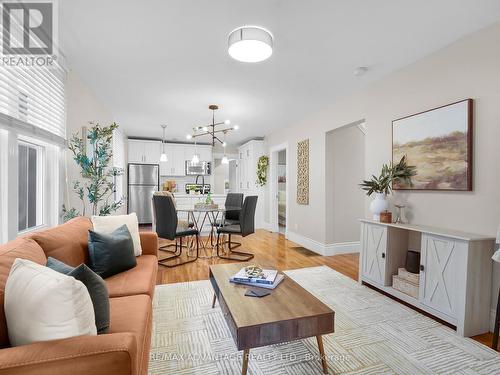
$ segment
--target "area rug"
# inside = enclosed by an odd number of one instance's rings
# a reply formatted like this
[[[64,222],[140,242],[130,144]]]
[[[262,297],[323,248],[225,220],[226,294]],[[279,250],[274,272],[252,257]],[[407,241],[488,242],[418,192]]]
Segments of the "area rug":
[[[471,339],[459,337],[453,330],[371,289],[364,286],[326,266],[290,270],[285,273],[335,311],[335,334],[323,336],[330,374],[500,374],[500,354]],[[236,348],[218,304],[212,310],[211,305],[213,292],[210,282],[204,281],[161,285],[156,287],[154,302],[153,331],[149,373],[153,375],[178,374],[226,374],[231,375],[241,373],[242,357]],[[322,374],[319,358],[315,337],[251,350],[248,373],[255,375]]]

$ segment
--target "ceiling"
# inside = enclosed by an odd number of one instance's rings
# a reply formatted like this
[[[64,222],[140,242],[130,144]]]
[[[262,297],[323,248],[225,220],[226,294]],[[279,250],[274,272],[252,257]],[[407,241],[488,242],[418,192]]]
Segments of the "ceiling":
[[[161,137],[160,124],[168,124],[167,139],[184,141],[186,135],[194,125],[206,125],[212,120],[208,104],[219,104],[220,109],[216,119],[223,120],[227,118],[240,125],[240,131],[229,134],[227,142],[233,145],[287,126],[299,119],[331,103],[337,98],[443,47],[465,35],[500,20],[500,0],[444,0],[436,1],[382,0],[216,0],[212,1],[190,0],[114,0],[65,0],[60,2],[61,15],[60,30],[62,45],[69,64],[108,108],[116,120],[129,136]],[[266,61],[254,64],[241,63],[231,59],[227,53],[227,34],[235,28],[247,24],[264,26],[272,32],[275,39],[273,56]],[[353,70],[360,66],[369,66],[369,71],[361,77],[354,77]]]

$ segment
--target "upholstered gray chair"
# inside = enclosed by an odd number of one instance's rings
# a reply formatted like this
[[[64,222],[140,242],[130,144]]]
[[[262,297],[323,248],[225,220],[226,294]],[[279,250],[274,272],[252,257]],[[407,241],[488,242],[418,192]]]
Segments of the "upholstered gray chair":
[[[243,202],[244,195],[241,193],[228,193],[226,197],[225,204],[225,208],[238,208],[239,210],[230,210],[226,212],[225,217],[225,224],[230,225],[239,224],[239,215]]]
[[[230,209],[225,212],[224,219],[217,222],[217,226],[228,225],[239,225],[239,217],[241,209],[243,202],[244,195],[241,193],[228,193],[226,197],[225,204],[225,208]],[[229,238],[229,240],[224,242],[223,245],[227,245],[232,249],[242,245],[238,242],[231,242]]]
[[[233,251],[230,245],[232,235],[237,235],[245,237],[255,232],[255,213],[258,196],[246,196],[239,214],[239,223],[235,224],[219,226],[217,229],[217,256],[223,259],[228,259],[240,261],[246,261],[252,259],[255,255],[249,253]],[[227,234],[229,238],[227,242],[229,245],[227,255],[221,255],[220,248],[221,248],[220,237],[221,234]],[[237,257],[230,256],[234,253]]]
[[[158,260],[158,264],[168,267],[175,267],[184,264],[193,262],[197,260],[199,253],[199,233],[197,229],[190,227],[188,223],[179,223],[177,212],[173,200],[170,196],[154,195],[153,198],[153,208],[156,226],[156,231],[160,239],[175,240],[175,251],[162,250],[170,245],[163,246],[158,249],[175,254],[172,256]],[[183,247],[183,237],[195,236],[196,240],[196,256],[189,260],[172,264],[169,264],[170,261],[181,256]]]

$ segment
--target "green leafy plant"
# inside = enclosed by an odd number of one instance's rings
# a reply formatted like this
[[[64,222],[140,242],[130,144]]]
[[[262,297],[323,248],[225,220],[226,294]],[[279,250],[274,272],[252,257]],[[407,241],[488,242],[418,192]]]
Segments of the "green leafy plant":
[[[269,157],[264,155],[258,159],[257,168],[257,179],[256,183],[260,186],[264,186],[267,182],[267,171],[269,163]]]
[[[124,198],[114,201],[112,197],[115,190],[114,177],[122,175],[124,171],[120,168],[110,167],[112,155],[112,141],[113,131],[118,128],[117,124],[113,123],[109,126],[101,127],[99,123],[90,122],[91,127],[88,132],[85,140],[77,133],[73,135],[69,142],[68,147],[72,154],[74,160],[80,168],[80,174],[83,181],[78,180],[73,182],[73,189],[82,203],[82,207],[81,212],[73,207],[62,206],[62,217],[66,221],[74,217],[87,214],[87,205],[89,206],[92,215],[106,216],[116,211],[123,204]]]
[[[379,176],[372,175],[371,179],[363,181],[360,185],[363,190],[367,191],[367,195],[369,196],[373,193],[382,193],[387,195],[392,191],[393,183],[401,181],[411,186],[412,184],[411,178],[417,174],[415,166],[411,166],[407,164],[407,158],[405,154],[398,163],[394,165],[393,163],[383,165]]]

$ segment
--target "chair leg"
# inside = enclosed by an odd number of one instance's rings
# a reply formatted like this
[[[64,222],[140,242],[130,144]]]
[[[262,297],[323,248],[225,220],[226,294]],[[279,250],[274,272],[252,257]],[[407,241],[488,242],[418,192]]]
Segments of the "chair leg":
[[[176,254],[177,253],[177,249],[178,247],[177,243],[171,243],[173,244],[169,244],[161,246],[158,250],[165,252],[170,253]],[[170,248],[172,247],[176,249],[174,250],[169,250],[166,248]],[[186,245],[185,247],[187,248],[188,246]]]
[[[217,256],[222,259],[225,259],[239,261],[247,261],[253,258],[254,254],[250,253],[235,251],[233,251],[230,245],[231,241],[230,237],[231,235],[229,233],[229,240],[223,243],[229,243],[228,250],[228,255],[221,255],[219,251],[220,245],[220,233],[218,233],[217,240]],[[238,257],[230,256],[233,254],[237,256]]]
[[[182,237],[179,237],[179,243],[180,241],[179,248],[179,254],[168,258],[164,259],[158,261],[158,264],[163,266],[165,267],[172,268],[189,263],[196,261],[198,258],[199,247],[198,244],[198,234],[196,237],[197,247],[196,251],[196,255],[193,259],[182,262],[180,262],[172,264],[168,264],[169,261],[180,256],[182,253],[182,247],[183,249],[182,241]],[[176,243],[177,245],[177,241],[176,239]]]
[[[229,251],[230,250],[231,250],[241,246],[242,244],[239,242],[231,241],[231,234],[228,235],[228,240],[223,242],[223,245],[228,244]]]

